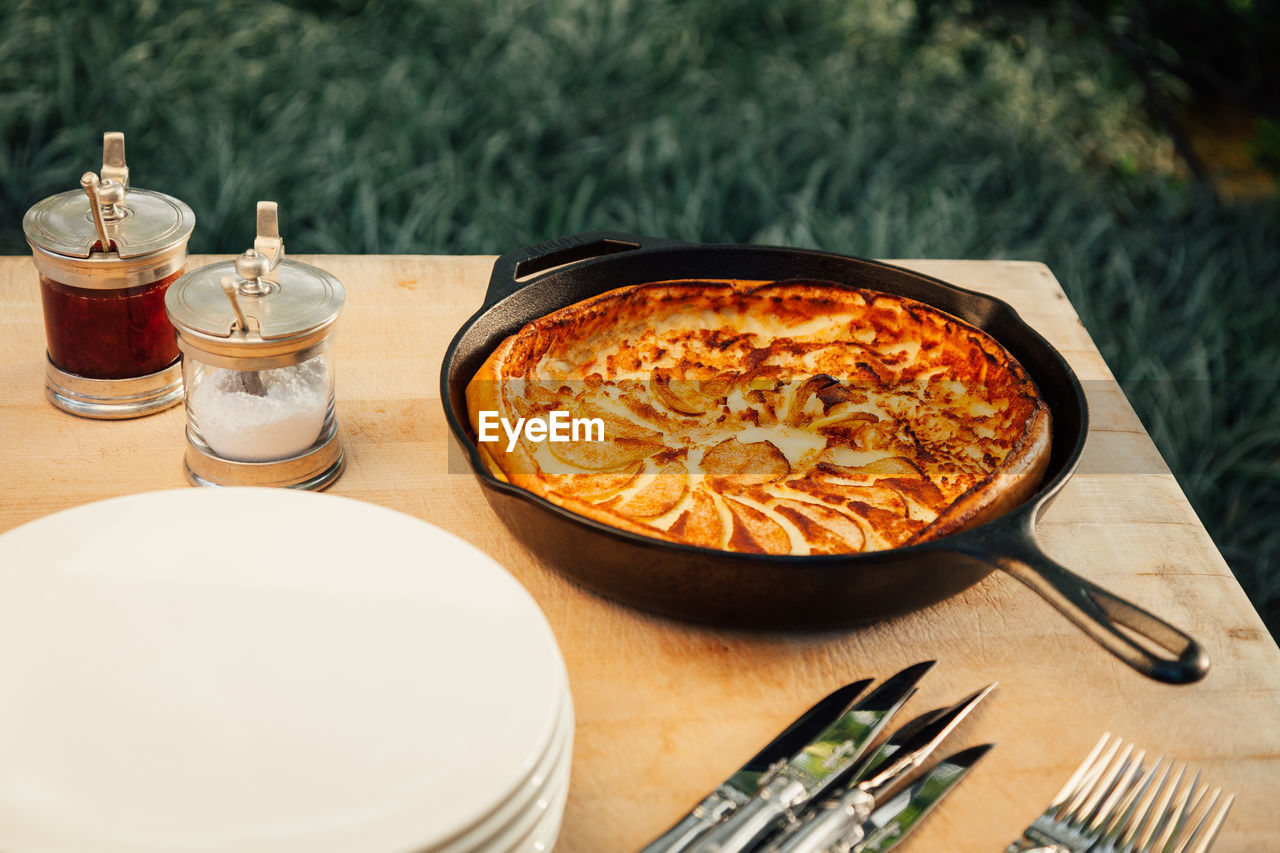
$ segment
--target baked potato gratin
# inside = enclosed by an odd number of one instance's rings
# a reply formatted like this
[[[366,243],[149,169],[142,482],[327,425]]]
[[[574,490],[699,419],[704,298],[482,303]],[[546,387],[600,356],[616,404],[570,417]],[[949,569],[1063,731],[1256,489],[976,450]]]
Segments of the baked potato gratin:
[[[610,291],[531,322],[498,346],[467,386],[468,411],[481,455],[492,473],[588,519],[661,540],[737,552],[799,555],[865,552],[923,542],[978,524],[1020,503],[1035,490],[1047,465],[1050,445],[1050,411],[1021,365],[994,338],[949,314],[909,298],[818,281],[687,281],[649,283]],[[603,427],[603,434],[501,430],[493,441],[496,423],[564,422],[565,417]]]

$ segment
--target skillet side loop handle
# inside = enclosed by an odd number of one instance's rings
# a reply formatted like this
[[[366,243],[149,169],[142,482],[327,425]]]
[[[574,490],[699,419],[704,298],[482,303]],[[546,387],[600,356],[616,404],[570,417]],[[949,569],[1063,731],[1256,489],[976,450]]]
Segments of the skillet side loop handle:
[[[523,288],[538,273],[566,265],[614,254],[662,246],[687,245],[679,241],[622,232],[592,231],[555,239],[509,251],[498,258],[495,262],[484,301],[484,306],[490,306]]]
[[[1187,684],[1200,680],[1206,673],[1210,664],[1207,654],[1194,638],[1156,616],[1057,564],[1039,549],[1029,524],[1018,539],[1018,547],[1003,549],[998,554],[988,553],[985,558],[1030,587],[1111,653],[1142,674],[1159,681],[1172,684]],[[1157,655],[1120,628],[1140,635],[1168,653],[1168,657]]]

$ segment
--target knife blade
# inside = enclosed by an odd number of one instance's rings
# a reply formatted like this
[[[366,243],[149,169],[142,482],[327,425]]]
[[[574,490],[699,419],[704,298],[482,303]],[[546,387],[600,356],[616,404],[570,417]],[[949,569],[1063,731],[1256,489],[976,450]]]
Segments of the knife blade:
[[[767,844],[761,849],[762,853],[777,853],[786,845],[796,845],[801,838],[814,835],[818,830],[810,826],[811,822],[820,821],[820,817],[826,810],[836,808],[846,787],[844,783],[837,783],[833,788],[833,794],[822,800],[811,803],[798,817],[798,821],[790,824],[770,837]],[[862,766],[866,767],[900,750],[905,742],[945,712],[946,708],[937,708],[919,715],[901,727],[882,744]],[[834,826],[829,826],[829,838],[834,838]]]
[[[926,661],[907,668],[888,679],[856,704],[772,774],[756,794],[700,839],[689,849],[704,853],[739,853],[750,849],[771,832],[785,819],[812,800],[822,796],[845,771],[856,763],[893,716],[915,692],[915,685],[936,662]]]
[[[947,708],[938,709],[915,719],[898,730],[855,771],[843,791],[838,790],[790,827],[768,847],[769,853],[818,853],[828,850],[853,827],[866,820],[881,799],[885,797],[931,754],[959,724],[996,686],[991,684]]]
[[[835,853],[886,853],[898,844],[961,780],[995,744],[983,744],[956,753],[942,760],[922,778],[878,808],[853,832],[839,841],[834,849]]]
[[[940,713],[931,721],[909,736],[898,748],[890,750],[878,750],[869,761],[854,774],[852,782],[874,796],[882,796],[908,773],[923,762],[995,688],[998,684],[992,683],[965,697]]]
[[[758,792],[763,777],[780,762],[784,762],[847,711],[862,692],[872,683],[872,679],[863,679],[836,689],[812,706],[702,800],[674,825],[640,851],[640,853],[680,853],[700,835]]]

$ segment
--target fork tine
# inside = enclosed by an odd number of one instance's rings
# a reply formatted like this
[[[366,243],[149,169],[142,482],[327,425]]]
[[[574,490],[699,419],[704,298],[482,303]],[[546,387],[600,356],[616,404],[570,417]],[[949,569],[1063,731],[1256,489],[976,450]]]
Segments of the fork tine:
[[[1165,760],[1163,756],[1159,756],[1151,767],[1144,770],[1140,778],[1132,784],[1119,804],[1113,809],[1109,820],[1103,828],[1103,836],[1114,845],[1120,842],[1121,837],[1134,822],[1136,812],[1149,788],[1164,764]]]
[[[1204,839],[1190,853],[1207,853],[1218,835],[1234,802],[1235,796],[1232,794],[1227,796],[1219,810],[1209,825]]]
[[[1097,778],[1091,794],[1081,806],[1077,815],[1080,823],[1092,825],[1097,821],[1104,804],[1112,799],[1115,792],[1120,789],[1122,779],[1127,778],[1133,763],[1131,758],[1134,748],[1133,744],[1125,744],[1124,750],[1113,761],[1107,770]]]
[[[1123,805],[1128,803],[1135,789],[1138,778],[1142,775],[1145,751],[1140,751],[1129,760],[1126,749],[1126,759],[1123,765],[1123,771],[1114,781],[1107,796],[1089,813],[1086,823],[1089,830],[1100,834],[1106,825],[1110,824]]]
[[[1060,811],[1060,819],[1074,821],[1077,816],[1099,788],[1101,779],[1111,764],[1116,753],[1124,743],[1122,739],[1117,738],[1099,759],[1088,770],[1081,778],[1074,794]]]
[[[1155,839],[1162,829],[1168,817],[1169,804],[1187,768],[1184,763],[1169,785],[1169,778],[1175,766],[1171,763],[1161,780],[1160,784],[1154,792],[1142,820],[1140,840],[1135,842],[1135,852],[1140,853],[1151,853],[1155,848]]]
[[[1218,805],[1223,790],[1219,787],[1213,790],[1208,802],[1193,829],[1174,847],[1169,848],[1168,853],[1207,853],[1221,828],[1234,800],[1234,795],[1229,795]],[[1194,810],[1189,809],[1188,814],[1192,817]],[[1204,797],[1197,798],[1197,806]],[[1192,843],[1197,844],[1193,849]]]
[[[1155,811],[1155,806],[1166,784],[1173,767],[1172,762],[1165,764],[1161,773],[1156,772],[1163,761],[1163,757],[1152,769],[1151,773],[1145,781],[1139,797],[1132,803],[1118,838],[1117,848],[1126,852],[1136,850],[1149,839],[1148,826]]]
[[[1235,798],[1202,783],[1199,769],[1158,756],[1150,767],[1145,766],[1146,753],[1108,732],[1098,742],[1045,812],[1028,826],[1021,839],[1008,846],[1006,853],[1036,850],[1088,850],[1092,853],[1207,853],[1220,832]]]
[[[1062,807],[1068,800],[1072,798],[1084,781],[1084,778],[1092,768],[1093,764],[1111,737],[1110,733],[1104,733],[1101,738],[1085,759],[1081,763],[1058,794],[1051,800],[1051,804],[1047,811],[1055,811]]]
[[[1203,793],[1200,789],[1200,773],[1197,769],[1194,777],[1185,785],[1171,792],[1171,801],[1162,817],[1156,842],[1152,845],[1152,849],[1163,851],[1170,845],[1181,832],[1186,822],[1186,816],[1189,810],[1188,802],[1195,792],[1197,801]],[[1179,777],[1179,782],[1189,768],[1184,764],[1183,772]]]
[[[1210,796],[1209,786],[1206,783],[1198,787],[1191,801],[1187,804],[1186,813],[1186,817],[1188,822],[1207,796]],[[1222,789],[1219,788],[1214,790],[1210,799],[1210,807],[1214,801]],[[1199,773],[1197,773],[1197,781],[1199,777]]]
[[[1221,793],[1221,788],[1215,789],[1212,794],[1208,794],[1208,786],[1204,786],[1199,790],[1193,802],[1188,805],[1183,826],[1185,828],[1195,824],[1188,833],[1182,833],[1176,838],[1172,839],[1164,853],[1185,853],[1190,845],[1205,826]],[[1197,811],[1208,796],[1208,802],[1197,819]]]

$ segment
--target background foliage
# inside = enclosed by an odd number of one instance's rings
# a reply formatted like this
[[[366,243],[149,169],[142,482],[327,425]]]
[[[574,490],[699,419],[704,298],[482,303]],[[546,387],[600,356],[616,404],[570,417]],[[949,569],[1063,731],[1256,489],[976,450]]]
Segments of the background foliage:
[[[1274,632],[1280,629],[1277,514],[1280,509],[1280,414],[1275,391],[1280,352],[1280,200],[1221,201],[1181,165],[1170,130],[1151,115],[1143,75],[1103,37],[1060,15],[1027,13],[995,29],[989,7],[866,0],[490,0],[183,3],[159,0],[104,4],[78,0],[9,0],[0,12],[0,251],[24,253],[21,214],[40,197],[74,187],[81,172],[98,166],[102,130],[125,130],[135,184],[179,195],[198,212],[193,252],[235,253],[250,245],[256,199],[277,199],[288,248],[294,252],[394,253],[492,253],[578,231],[606,228],[705,241],[778,243],[874,256],[1043,259],[1061,281],[1208,527]]]

